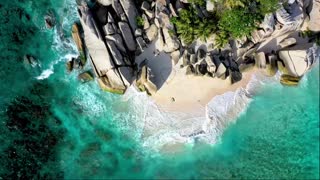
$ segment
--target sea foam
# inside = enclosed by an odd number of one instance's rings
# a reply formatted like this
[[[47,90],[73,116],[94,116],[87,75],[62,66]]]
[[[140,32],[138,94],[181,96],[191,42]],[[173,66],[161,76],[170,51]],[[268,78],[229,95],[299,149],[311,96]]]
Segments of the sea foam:
[[[122,99],[131,103],[132,112],[137,113],[139,118],[131,119],[139,127],[143,129],[140,136],[143,146],[155,149],[158,149],[168,144],[183,143],[192,143],[199,141],[205,142],[211,144],[216,144],[223,132],[231,123],[234,123],[238,116],[245,112],[246,109],[254,96],[264,84],[274,83],[278,82],[279,75],[269,78],[261,74],[255,74],[245,88],[240,88],[233,92],[227,92],[221,95],[213,97],[206,107],[203,107],[194,112],[173,112],[159,106],[149,97],[144,93],[138,92],[134,87],[130,87]]]

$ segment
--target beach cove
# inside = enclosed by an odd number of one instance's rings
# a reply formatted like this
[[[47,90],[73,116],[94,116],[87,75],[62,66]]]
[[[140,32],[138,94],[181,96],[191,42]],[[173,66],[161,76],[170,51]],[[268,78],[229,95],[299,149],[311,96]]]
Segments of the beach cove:
[[[319,63],[317,62],[304,75],[295,87],[284,86],[279,83],[282,75],[278,72],[272,77],[265,77],[265,69],[259,69],[251,76],[252,70],[242,73],[242,80],[232,85],[229,79],[224,80],[202,76],[185,75],[186,69],[177,67],[181,74],[167,79],[161,89],[153,96],[149,96],[144,92],[139,92],[136,87],[130,86],[123,96],[102,91],[98,82],[85,72],[90,72],[97,81],[89,60],[82,70],[79,61],[75,61],[80,54],[72,36],[73,23],[79,19],[76,2],[64,0],[38,1],[11,1],[5,0],[0,3],[1,22],[0,29],[1,48],[0,81],[1,87],[0,100],[0,141],[0,177],[4,179],[34,178],[67,179],[119,178],[124,179],[137,178],[141,179],[160,178],[200,179],[209,178],[221,179],[232,178],[255,179],[260,178],[319,179]],[[190,108],[198,111],[182,112],[189,107],[177,110],[175,104],[188,105],[188,100],[200,102]],[[207,121],[205,105],[209,102],[213,108],[211,114],[212,120]],[[196,91],[199,98],[191,99],[186,89]],[[191,86],[187,80],[201,82],[199,86]],[[68,62],[73,59],[73,71],[68,71]],[[264,41],[270,45],[261,45],[266,48],[273,47],[274,41]],[[201,88],[208,88],[209,94],[198,92]],[[181,80],[186,83],[184,88],[175,83]],[[168,92],[171,87],[185,93]],[[156,56],[150,51],[152,57],[162,58],[163,52]],[[216,88],[216,83],[220,83],[228,87],[220,86]],[[174,142],[176,146],[165,146]],[[228,114],[227,118],[220,114]],[[216,125],[211,122],[221,122]],[[151,132],[146,131],[146,125]],[[200,129],[206,129],[205,134]],[[209,85],[205,82],[215,83]],[[180,101],[185,97],[186,101]]]
[[[228,43],[219,47],[218,34],[214,34],[205,40],[197,39],[191,44],[187,44],[185,39],[180,38],[179,29],[174,34],[179,11],[183,19],[185,15],[185,9],[192,7],[192,3],[178,1],[174,2],[158,1],[146,2],[121,1],[99,1],[92,3],[78,2],[78,11],[80,18],[80,24],[74,23],[72,33],[80,54],[87,54],[86,49],[98,83],[103,90],[114,93],[125,94],[129,88],[131,98],[134,93],[145,92],[150,96],[149,112],[147,111],[143,121],[138,123],[143,130],[143,137],[148,145],[150,140],[163,136],[165,140],[160,137],[159,143],[155,143],[159,148],[163,145],[192,142],[196,139],[206,139],[205,142],[216,143],[224,130],[240,113],[244,111],[254,95],[259,92],[259,82],[272,76],[285,86],[296,86],[305,73],[312,68],[319,58],[319,47],[312,42],[312,37],[302,35],[306,32],[317,32],[319,27],[313,25],[316,19],[306,17],[319,9],[318,2],[291,1],[288,6],[280,3],[277,12],[265,15],[263,21],[259,24],[260,29],[252,32],[250,37],[245,37],[238,39],[230,39]],[[212,18],[209,9],[197,14],[201,18]],[[78,58],[69,62],[68,68],[72,71],[72,64],[79,61]],[[153,114],[160,114],[164,120],[156,119]],[[135,102],[142,102],[136,98]],[[83,28],[83,36],[81,32]]]

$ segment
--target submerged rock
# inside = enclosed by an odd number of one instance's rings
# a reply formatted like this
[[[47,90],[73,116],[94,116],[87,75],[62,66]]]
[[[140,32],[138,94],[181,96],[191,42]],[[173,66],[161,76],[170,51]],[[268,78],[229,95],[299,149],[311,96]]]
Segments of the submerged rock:
[[[88,71],[81,73],[78,75],[78,79],[82,82],[84,83],[90,81],[94,79],[92,74],[91,71]]]
[[[280,83],[283,85],[288,86],[297,86],[301,78],[300,77],[296,77],[285,74],[281,75]]]
[[[27,64],[33,66],[31,67],[36,67],[38,64],[38,62],[34,56],[29,55],[25,55],[24,58],[24,62],[27,66]]]
[[[80,30],[79,25],[76,23],[74,23],[72,27],[72,36],[75,43],[77,47],[78,51],[80,55],[80,59],[83,66],[86,62],[86,58],[84,48],[84,44],[80,34],[81,33]]]
[[[54,14],[51,10],[47,15],[46,14],[44,18],[46,26],[48,29],[52,29],[56,24],[56,20],[55,19]]]

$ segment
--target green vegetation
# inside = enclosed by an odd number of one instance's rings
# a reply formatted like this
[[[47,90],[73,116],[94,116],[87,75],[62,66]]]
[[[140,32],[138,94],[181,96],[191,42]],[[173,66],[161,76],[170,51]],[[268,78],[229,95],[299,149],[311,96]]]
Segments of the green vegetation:
[[[184,9],[179,12],[179,17],[177,18],[175,17],[171,18],[171,22],[176,25],[179,36],[186,44],[191,44],[195,39],[199,38],[205,41],[216,29],[216,26],[214,22],[214,18],[213,17],[209,18],[199,18],[197,15],[196,9],[192,7],[189,7],[189,9]]]
[[[309,37],[311,41],[315,42],[317,46],[320,46],[320,34],[319,32],[315,32],[308,29],[305,31],[300,32],[300,35],[304,38],[308,37],[308,39]]]
[[[137,16],[136,18],[136,22],[138,27],[143,27],[144,25],[144,20],[141,16]]]
[[[179,12],[179,17],[172,17],[172,23],[177,27],[177,33],[182,40],[187,44],[191,43],[195,40],[199,38],[205,41],[210,36],[214,34],[216,35],[216,44],[219,48],[223,46],[232,38],[240,38],[244,36],[249,36],[253,30],[255,30],[266,14],[276,11],[278,7],[279,0],[218,0],[215,4],[215,10],[210,14],[208,18],[201,18],[198,13],[195,7],[198,6],[205,6],[205,0],[190,0],[190,2],[194,4]]]
[[[206,2],[205,0],[189,0],[188,2],[201,6],[205,6]]]

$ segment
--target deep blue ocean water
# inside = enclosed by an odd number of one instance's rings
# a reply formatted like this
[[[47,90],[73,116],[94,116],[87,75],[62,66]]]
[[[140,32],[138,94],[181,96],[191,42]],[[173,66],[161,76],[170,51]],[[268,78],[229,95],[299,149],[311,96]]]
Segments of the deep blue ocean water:
[[[120,96],[102,92],[95,82],[83,84],[77,80],[77,72],[67,73],[65,62],[77,53],[71,38],[71,24],[78,19],[74,0],[1,0],[0,5],[0,88],[0,178],[157,178],[185,178],[189,179],[208,178],[258,178],[319,179],[319,64],[305,76],[299,86],[295,88],[282,86],[278,83],[264,85],[261,92],[256,95],[246,111],[232,124],[227,128],[218,144],[214,145],[203,144],[187,145],[184,151],[173,154],[161,154],[142,147],[139,137],[139,129],[126,124],[133,119],[141,118],[131,108],[129,103],[122,101]],[[44,16],[51,11],[56,17],[57,24],[54,29],[45,29]],[[23,61],[25,55],[34,56],[38,63],[33,67]]]

